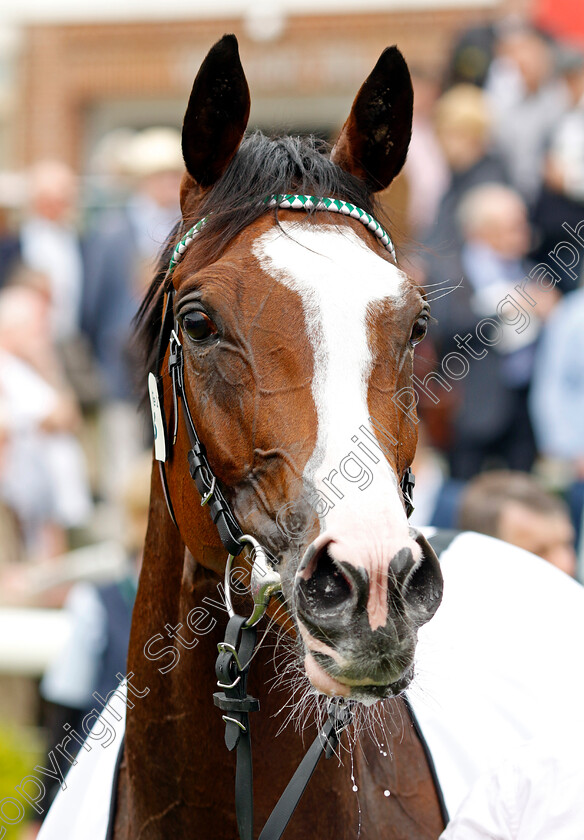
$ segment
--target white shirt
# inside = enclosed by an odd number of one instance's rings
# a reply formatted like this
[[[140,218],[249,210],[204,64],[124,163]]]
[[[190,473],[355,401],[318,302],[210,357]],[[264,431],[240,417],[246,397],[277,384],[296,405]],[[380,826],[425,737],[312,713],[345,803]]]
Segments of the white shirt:
[[[83,282],[83,265],[79,242],[76,232],[72,229],[40,217],[32,217],[23,224],[21,230],[21,240],[22,256],[25,263],[32,268],[47,275],[50,282],[52,333],[55,340],[60,341],[74,336],[78,332]]]
[[[416,659],[416,676],[408,695],[434,760],[449,814],[452,818],[479,777],[498,766],[519,747],[531,741],[554,738],[559,719],[569,722],[580,720],[584,704],[584,668],[582,664],[582,645],[584,638],[584,588],[544,560],[501,541],[473,533],[461,533],[440,556],[444,580],[444,599],[434,618],[420,630]]]
[[[21,518],[26,528],[28,522],[51,519],[66,527],[73,527],[83,525],[90,515],[92,505],[85,460],[79,441],[71,433],[43,431],[41,424],[55,408],[58,398],[57,392],[30,364],[0,349],[0,401],[3,411],[3,421],[9,434],[5,448],[0,476],[0,496]]]
[[[584,730],[580,722],[573,722],[571,729],[563,735],[555,732],[542,739],[537,739],[518,748],[503,762],[490,772],[480,776],[455,816],[441,836],[441,840],[582,840],[584,833]],[[563,717],[559,708],[558,718]]]
[[[65,778],[65,788],[61,787],[46,818],[41,827],[37,840],[105,840],[108,827],[110,804],[116,767],[125,729],[125,718],[118,722],[116,715],[108,712],[106,707],[102,715],[113,735],[106,734],[102,739],[91,736],[102,731],[101,718],[96,722],[86,743],[91,749],[90,753],[81,748],[75,765],[71,766]],[[119,701],[114,696],[115,709],[119,709]],[[126,688],[123,683],[119,688],[125,696]]]

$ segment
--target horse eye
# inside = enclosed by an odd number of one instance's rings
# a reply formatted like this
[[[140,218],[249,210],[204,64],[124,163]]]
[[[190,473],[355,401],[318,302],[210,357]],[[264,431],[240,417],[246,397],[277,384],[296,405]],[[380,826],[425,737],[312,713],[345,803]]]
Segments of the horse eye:
[[[200,311],[194,311],[184,315],[182,322],[182,329],[188,335],[190,339],[196,342],[200,342],[204,341],[217,333],[217,328],[211,319],[204,313]]]
[[[414,346],[421,342],[426,335],[428,327],[428,317],[425,315],[421,315],[416,321],[413,326],[410,338],[410,344]]]

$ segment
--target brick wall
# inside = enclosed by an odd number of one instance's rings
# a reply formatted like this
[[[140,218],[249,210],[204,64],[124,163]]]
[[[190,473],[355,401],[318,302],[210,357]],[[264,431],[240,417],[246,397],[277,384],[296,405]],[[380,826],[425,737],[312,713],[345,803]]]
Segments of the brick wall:
[[[485,15],[480,9],[459,9],[442,11],[303,17],[289,19],[282,37],[275,42],[256,43],[244,35],[241,21],[234,20],[106,25],[31,26],[26,31],[20,71],[21,88],[13,126],[13,165],[22,166],[42,157],[56,156],[78,167],[81,163],[87,116],[94,107],[111,101],[172,100],[185,103],[198,65],[212,43],[225,32],[235,32],[239,39],[242,58],[254,100],[281,95],[314,99],[327,96],[346,97],[348,103],[385,46],[397,42],[410,63],[441,71],[454,33]]]

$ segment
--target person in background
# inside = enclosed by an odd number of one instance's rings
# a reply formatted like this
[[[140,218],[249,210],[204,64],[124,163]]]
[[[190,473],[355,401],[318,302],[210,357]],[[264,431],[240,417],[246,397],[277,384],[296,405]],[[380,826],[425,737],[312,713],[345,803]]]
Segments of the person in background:
[[[457,526],[462,530],[473,531],[497,538],[536,554],[570,576],[576,576],[576,555],[574,545],[574,531],[567,506],[562,499],[546,491],[537,479],[531,474],[502,470],[483,473],[468,483],[461,495]]]
[[[117,579],[100,585],[82,582],[74,585],[67,598],[65,608],[71,618],[71,629],[68,641],[58,657],[48,668],[42,680],[40,691],[45,703],[45,716],[51,744],[58,744],[64,737],[64,724],[80,731],[81,720],[96,704],[95,691],[104,698],[119,685],[118,673],[126,674],[126,662],[132,615],[148,519],[150,489],[151,453],[144,453],[132,466],[122,493],[124,512],[123,543],[127,558],[127,574]],[[45,814],[58,788],[56,783],[41,805]],[[62,758],[62,769],[65,774],[69,766],[66,760]]]
[[[568,105],[568,95],[564,83],[557,75],[552,47],[540,33],[527,25],[503,30],[497,46],[498,56],[491,66],[485,88],[493,114],[493,136],[496,147],[504,162],[514,188],[519,191],[530,210],[536,201],[543,178],[545,154],[551,136]]]
[[[23,547],[19,524],[14,511],[0,494],[0,575],[1,577],[6,567],[13,568],[23,560]],[[0,395],[0,483],[4,467],[6,455],[10,447],[9,412],[5,407]]]
[[[457,34],[453,42],[445,76],[447,87],[462,83],[469,83],[482,88],[489,79],[491,66],[496,56],[498,43],[505,32],[525,26],[532,13],[532,0],[507,0],[504,7],[494,18],[473,23]]]
[[[507,183],[508,179],[506,169],[499,156],[492,151],[491,136],[491,115],[488,103],[482,91],[472,85],[462,84],[449,89],[437,102],[434,113],[434,121],[436,136],[447,165],[449,183],[438,206],[433,225],[429,228],[424,244],[434,253],[428,273],[433,274],[442,253],[456,256],[461,245],[460,231],[457,222],[457,213],[461,201],[471,189],[486,182]]]
[[[537,350],[529,400],[529,408],[538,445],[541,454],[559,465],[565,482],[581,557],[584,553],[582,523],[584,512],[584,364],[584,288],[566,294],[555,309],[544,327],[540,344]]]
[[[90,409],[95,401],[98,388],[97,378],[88,347],[80,331],[81,303],[85,278],[84,243],[78,229],[78,178],[71,168],[57,160],[43,160],[34,165],[23,175],[18,195],[26,198],[21,226],[13,231],[8,226],[0,234],[0,287],[17,282],[22,270],[43,275],[46,281],[50,304],[50,335],[66,379],[71,387],[82,410]]]
[[[490,135],[491,117],[487,101],[482,91],[474,86],[466,84],[453,87],[438,100],[434,112],[435,135],[447,166],[447,186],[431,223],[425,218],[424,249],[418,249],[418,253],[410,256],[409,271],[427,291],[438,321],[433,327],[420,353],[416,354],[416,375],[423,379],[436,361],[440,362],[447,342],[456,334],[459,316],[463,317],[462,329],[474,318],[468,311],[469,287],[453,290],[459,283],[462,274],[461,254],[464,244],[464,234],[459,223],[460,207],[466,196],[484,183],[506,183],[508,179],[502,161],[492,152]],[[424,408],[431,439],[447,452],[453,438],[456,409],[452,394],[441,392],[439,404],[422,389],[420,393],[420,408]],[[451,474],[454,479],[467,480],[469,472]]]
[[[25,271],[20,284],[0,289],[0,400],[4,438],[0,468],[0,498],[17,520],[24,544],[25,556],[39,560],[55,556],[67,550],[67,530],[85,525],[91,513],[91,499],[84,456],[75,434],[79,427],[80,417],[75,398],[66,382],[51,336],[49,282],[45,276]]]
[[[541,323],[558,300],[558,294],[552,289],[543,292],[534,281],[525,285],[534,303],[518,325],[500,322],[500,335],[487,348],[477,337],[477,326],[485,319],[499,319],[498,308],[508,295],[516,295],[515,287],[524,282],[529,266],[525,259],[530,243],[530,232],[525,204],[516,192],[500,184],[485,184],[470,191],[459,207],[458,219],[464,242],[458,264],[453,264],[451,277],[463,279],[459,288],[432,302],[432,314],[438,319],[432,330],[442,360],[450,352],[460,352],[465,336],[470,347],[467,373],[453,384],[459,400],[453,415],[453,442],[449,454],[451,477],[466,481],[486,467],[495,465],[526,471],[531,469],[536,452],[527,406],[528,391],[536,345]]]
[[[75,216],[78,198],[77,178],[74,172],[66,165],[57,161],[42,161],[32,167],[29,176],[30,191],[28,211],[20,229],[20,256],[24,266],[47,275],[51,302],[50,311],[51,335],[57,346],[77,336],[79,326],[84,275],[82,251],[79,236],[75,226]]]
[[[410,235],[419,240],[423,239],[434,222],[440,201],[448,186],[449,178],[449,170],[434,127],[433,112],[439,92],[438,83],[434,75],[420,69],[412,68],[412,80],[414,91],[414,106],[412,136],[404,169],[408,187],[408,195],[407,218]]]
[[[554,127],[550,140],[546,162],[546,182],[553,188],[580,202],[584,202],[584,51],[563,51],[563,75],[568,95],[568,109]]]
[[[566,236],[566,231],[562,226],[566,223],[575,229],[584,218],[584,51],[564,49],[560,54],[562,75],[569,95],[569,108],[552,130],[544,166],[544,181],[533,214],[533,223],[538,235],[537,247],[532,256],[539,262],[546,262],[550,253]],[[564,293],[578,287],[578,279],[575,275],[583,276],[581,269],[573,273],[560,272],[557,288]]]
[[[20,261],[20,243],[15,224],[10,217],[11,215],[6,207],[1,204],[9,199],[4,193],[1,176],[0,177],[0,288],[6,285],[10,280],[12,274]]]
[[[132,320],[155,270],[158,254],[180,217],[178,199],[180,180],[184,168],[179,135],[174,129],[151,128],[132,136],[126,144],[122,164],[133,183],[131,194],[123,206],[103,213],[88,237],[86,282],[82,310],[82,327],[90,342],[102,377],[103,391],[100,412],[99,491],[115,521],[119,519],[119,489],[125,482],[131,465],[149,443],[141,417],[138,413],[138,391],[134,377],[135,363],[131,350],[133,337]]]
[[[491,21],[469,27],[460,33],[452,46],[446,73],[446,88],[459,84],[471,84],[479,87],[483,87],[487,79],[489,68],[494,57],[497,40],[497,21]]]

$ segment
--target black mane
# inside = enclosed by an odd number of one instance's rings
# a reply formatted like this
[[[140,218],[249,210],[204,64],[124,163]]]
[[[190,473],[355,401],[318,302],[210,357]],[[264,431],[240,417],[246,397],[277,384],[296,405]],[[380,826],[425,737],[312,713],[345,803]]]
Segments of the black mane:
[[[262,215],[268,212],[277,214],[277,209],[269,209],[260,203],[267,195],[296,193],[344,199],[378,218],[379,214],[372,195],[363,181],[348,173],[329,160],[330,145],[315,137],[290,137],[269,138],[258,131],[245,138],[238,151],[222,176],[198,205],[196,218],[186,220],[186,230],[202,217],[209,216],[209,220],[197,237],[196,250],[201,256],[201,264],[207,264],[216,260],[227,245],[237,234]],[[178,227],[173,233],[161,257],[156,275],[136,316],[138,335],[147,372],[153,369],[156,360],[157,344],[161,327],[165,273],[178,235]]]

